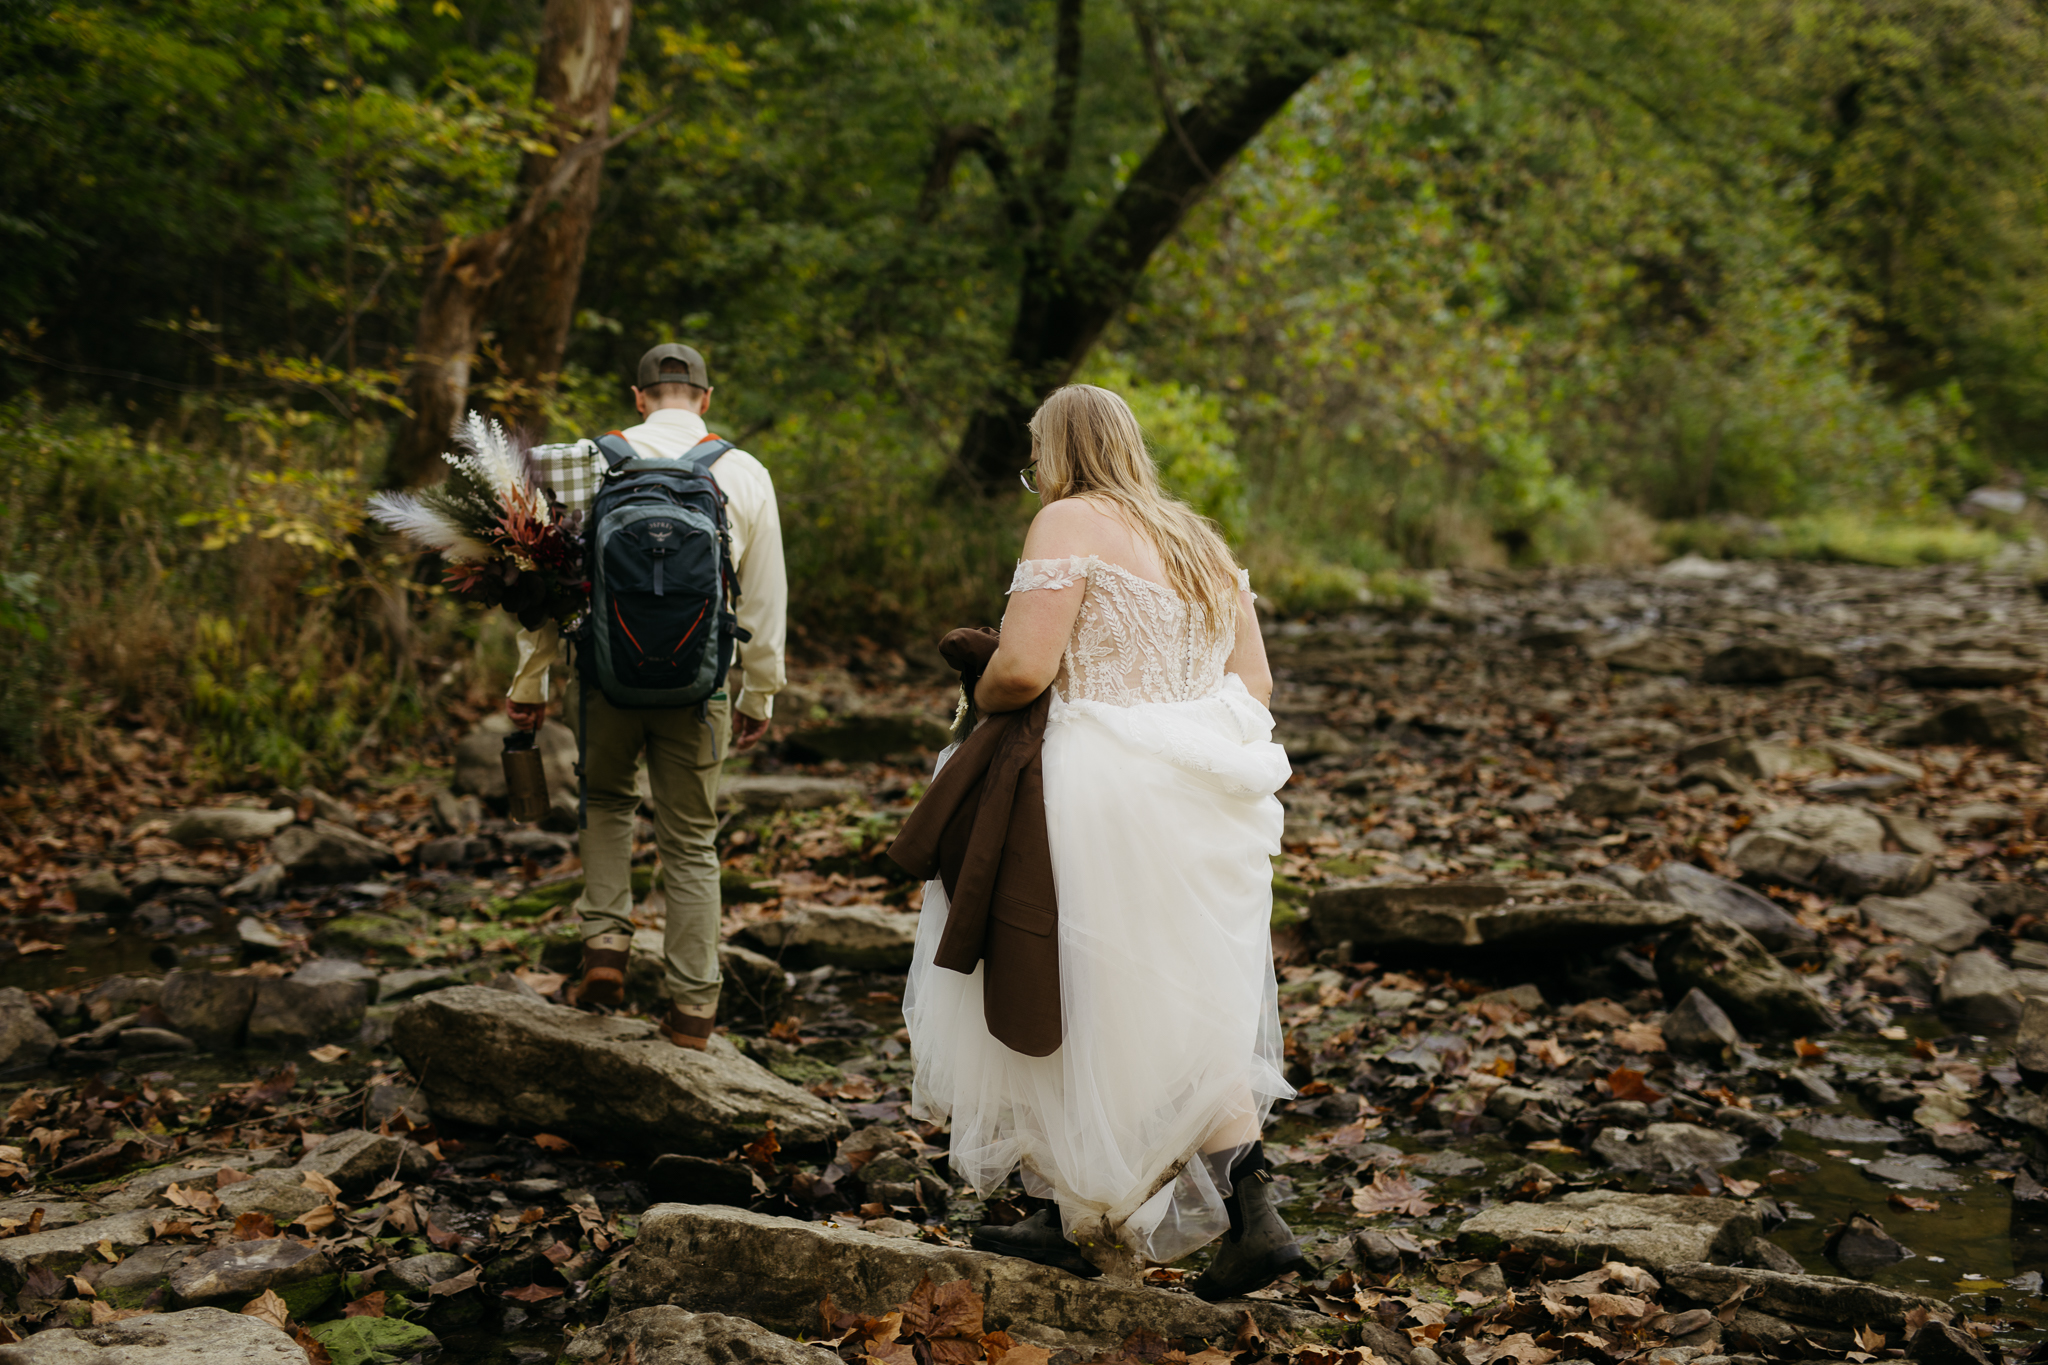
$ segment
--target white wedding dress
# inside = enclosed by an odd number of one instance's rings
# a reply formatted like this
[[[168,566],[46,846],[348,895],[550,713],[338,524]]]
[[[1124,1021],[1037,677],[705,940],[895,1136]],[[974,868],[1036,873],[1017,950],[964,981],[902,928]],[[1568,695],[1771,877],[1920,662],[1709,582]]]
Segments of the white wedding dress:
[[[1271,856],[1279,852],[1283,815],[1275,794],[1291,771],[1268,712],[1224,666],[1235,641],[1204,631],[1200,612],[1166,588],[1093,556],[1019,563],[1010,592],[1083,587],[1084,598],[1057,677],[1042,754],[1047,825],[1058,903],[1063,1045],[1048,1057],[1022,1056],[993,1039],[983,1022],[983,969],[970,976],[932,965],[948,909],[942,884],[927,884],[904,1006],[914,1061],[912,1116],[951,1126],[950,1166],[972,1188],[988,1195],[1019,1167],[1028,1193],[1057,1200],[1067,1234],[1078,1241],[1105,1238],[1152,1262],[1173,1261],[1226,1230],[1227,1170],[1259,1132],[1274,1100],[1287,1098],[1270,942]],[[1202,1153],[1218,1133],[1238,1138],[1237,1145]]]

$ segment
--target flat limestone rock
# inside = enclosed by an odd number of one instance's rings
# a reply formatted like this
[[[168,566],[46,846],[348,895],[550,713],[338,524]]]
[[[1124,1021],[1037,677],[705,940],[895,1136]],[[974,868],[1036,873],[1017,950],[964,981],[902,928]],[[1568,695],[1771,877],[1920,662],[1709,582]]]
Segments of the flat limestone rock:
[[[1264,1329],[1297,1333],[1330,1320],[1270,1302],[1248,1299],[1210,1305],[1188,1294],[1077,1277],[1024,1260],[722,1207],[659,1204],[644,1213],[634,1250],[612,1279],[613,1303],[625,1311],[666,1303],[693,1312],[742,1316],[777,1332],[816,1331],[818,1302],[828,1295],[840,1309],[877,1317],[907,1300],[925,1276],[938,1285],[965,1278],[983,1299],[985,1331],[1006,1331],[1018,1340],[1052,1349],[1105,1350],[1144,1328],[1165,1337],[1233,1338],[1247,1310]]]
[[[572,1361],[614,1361],[630,1357],[641,1365],[700,1365],[708,1361],[745,1361],[755,1365],[826,1365],[831,1358],[821,1347],[800,1343],[747,1320],[718,1313],[695,1313],[670,1305],[657,1305],[618,1315],[574,1337],[563,1358]]]
[[[1616,1259],[1660,1274],[1666,1266],[1740,1257],[1761,1228],[1760,1216],[1744,1202],[1679,1195],[1644,1195],[1615,1191],[1595,1190],[1571,1193],[1544,1203],[1497,1204],[1466,1220],[1457,1237],[1460,1253],[1489,1257],[1516,1246],[1589,1267]]]
[[[1939,884],[1911,897],[1866,897],[1857,907],[1866,925],[1945,953],[1958,953],[1970,948],[1980,936],[1992,930],[1992,923],[1959,897],[1945,892]]]
[[[836,806],[861,794],[862,786],[853,779],[796,775],[764,775],[734,774],[723,778],[719,790],[719,803],[756,812],[814,809]]]
[[[193,1305],[209,1301],[232,1302],[235,1308],[263,1292],[314,1279],[330,1273],[331,1266],[324,1252],[288,1236],[228,1243],[199,1253],[180,1264],[169,1276],[170,1291],[181,1304]]]
[[[147,1209],[136,1209],[56,1229],[0,1239],[0,1283],[17,1289],[30,1269],[44,1265],[60,1273],[67,1273],[88,1259],[101,1241],[107,1241],[118,1250],[143,1246],[153,1238],[152,1219],[158,1215]]]
[[[1349,940],[1358,948],[1521,950],[1607,944],[1654,934],[1690,921],[1693,912],[1677,905],[1617,898],[1526,905],[1510,902],[1508,887],[1482,883],[1437,883],[1424,886],[1362,886],[1319,891],[1310,898],[1309,920],[1320,943],[1331,945]]]
[[[1830,1030],[1835,1024],[1826,1006],[1804,979],[1771,956],[1755,938],[1733,924],[1699,921],[1665,938],[1655,958],[1656,973],[1667,999],[1681,999],[1691,988],[1703,991],[1744,1034],[1809,1034]]]
[[[650,1155],[672,1151],[717,1157],[762,1135],[771,1120],[783,1148],[803,1148],[831,1142],[850,1128],[832,1105],[773,1076],[718,1035],[704,1052],[680,1049],[659,1036],[652,1020],[597,1016],[483,987],[465,986],[433,992],[406,1003],[393,1023],[393,1045],[423,1083],[423,1091],[435,1115],[492,1128],[542,1129],[602,1148],[632,1148]]]
[[[1942,1300],[1891,1290],[1853,1279],[1701,1263],[1669,1265],[1660,1272],[1665,1288],[1700,1304],[1720,1304],[1746,1285],[1749,1295],[1744,1306],[1776,1316],[1838,1327],[1846,1323],[1873,1324],[1896,1331],[1904,1326],[1906,1315],[1916,1308],[1925,1309],[1932,1320],[1947,1321],[1954,1315],[1951,1307]]]
[[[213,841],[236,843],[261,841],[270,838],[295,820],[295,812],[288,810],[270,810],[229,807],[225,808],[200,808],[186,811],[171,824],[168,834],[172,840],[188,846]]]
[[[1747,887],[1688,863],[1668,862],[1646,877],[1638,892],[1644,899],[1674,904],[1696,913],[1700,918],[1739,925],[1774,952],[1815,941],[1817,934],[1780,906]]]
[[[41,1331],[16,1344],[0,1346],[0,1365],[153,1365],[305,1365],[307,1354],[292,1338],[262,1319],[211,1306],[170,1313],[148,1314],[95,1327]]]

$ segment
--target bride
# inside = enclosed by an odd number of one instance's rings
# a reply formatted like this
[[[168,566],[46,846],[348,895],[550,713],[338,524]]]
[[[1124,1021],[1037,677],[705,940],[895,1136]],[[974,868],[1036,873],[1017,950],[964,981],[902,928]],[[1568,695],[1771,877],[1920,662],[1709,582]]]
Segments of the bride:
[[[1055,688],[1043,746],[1044,803],[1057,899],[1063,1045],[1043,1058],[1014,1053],[989,1035],[982,1008],[983,969],[969,976],[932,964],[948,910],[941,882],[928,882],[904,1007],[915,1061],[912,1115],[950,1126],[953,1171],[985,1194],[1020,1169],[1027,1194],[1055,1203],[1015,1226],[978,1228],[973,1245],[1092,1276],[1106,1265],[1172,1261],[1222,1236],[1211,1266],[1191,1287],[1208,1300],[1244,1294],[1309,1265],[1276,1209],[1260,1135],[1273,1101],[1293,1095],[1283,1076],[1270,938],[1271,856],[1279,852],[1283,813],[1274,793],[1290,775],[1283,749],[1271,742],[1270,674],[1246,576],[1210,524],[1162,491],[1136,418],[1114,392],[1076,384],[1053,392],[1030,422],[1035,462],[1023,477],[1042,499],[1013,580],[999,644],[974,694],[983,712],[1014,710]]]

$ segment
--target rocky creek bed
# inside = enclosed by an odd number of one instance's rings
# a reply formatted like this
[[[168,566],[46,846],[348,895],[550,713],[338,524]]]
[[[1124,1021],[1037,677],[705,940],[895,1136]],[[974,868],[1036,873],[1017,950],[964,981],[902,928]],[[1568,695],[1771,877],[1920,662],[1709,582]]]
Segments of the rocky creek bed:
[[[106,716],[97,767],[0,796],[7,857],[0,991],[0,1360],[695,1361],[1282,1361],[1461,1365],[1810,1359],[2023,1360],[2048,1336],[2048,838],[2040,830],[2048,730],[2048,607],[2023,575],[1973,567],[1893,569],[1684,560],[1650,571],[1446,576],[1427,613],[1270,625],[1279,733],[1296,765],[1276,882],[1275,951],[1294,1100],[1267,1135],[1320,1277],[1212,1307],[1178,1287],[1200,1256],[1128,1284],[1084,1281],[966,1249],[973,1225],[1022,1216],[1010,1193],[956,1188],[940,1131],[909,1121],[900,998],[920,892],[880,856],[942,737],[950,696],[937,670],[876,648],[800,676],[771,752],[727,777],[725,1027],[707,1054],[680,1053],[652,1033],[662,888],[646,846],[629,1010],[600,1018],[565,999],[579,938],[565,731],[544,736],[559,807],[540,829],[503,822],[491,719],[442,765],[351,774],[333,790],[199,791],[173,737]]]

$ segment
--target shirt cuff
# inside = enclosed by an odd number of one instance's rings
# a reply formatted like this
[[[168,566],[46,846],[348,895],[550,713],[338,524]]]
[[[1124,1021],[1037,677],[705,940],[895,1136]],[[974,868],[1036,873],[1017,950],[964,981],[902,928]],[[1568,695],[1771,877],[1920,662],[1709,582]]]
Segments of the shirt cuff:
[[[740,713],[753,719],[765,721],[772,719],[774,695],[742,690],[735,707]]]

